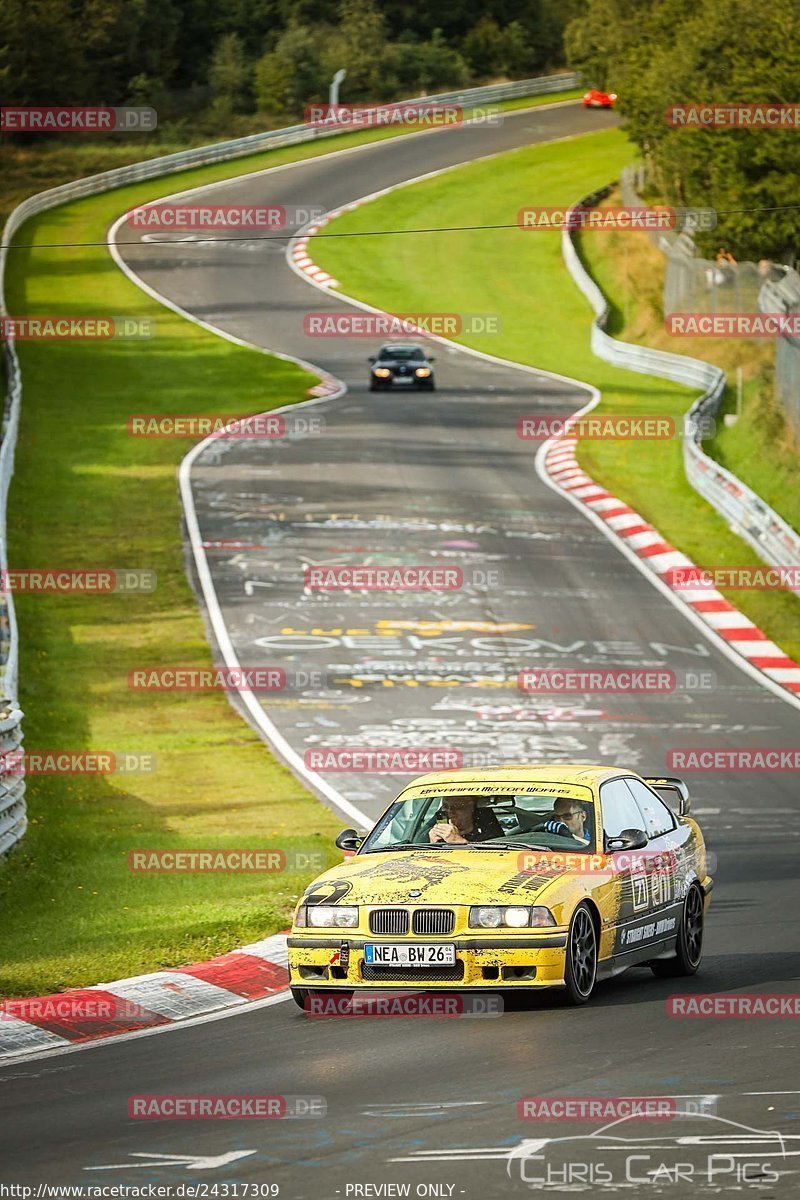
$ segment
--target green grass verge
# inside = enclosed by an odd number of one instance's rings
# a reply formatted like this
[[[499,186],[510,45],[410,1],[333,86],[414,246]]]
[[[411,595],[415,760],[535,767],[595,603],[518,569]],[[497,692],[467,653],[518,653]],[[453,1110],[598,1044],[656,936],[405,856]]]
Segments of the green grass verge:
[[[742,413],[738,422],[731,428],[719,422],[716,435],[704,448],[710,455],[749,486],[796,530],[800,530],[800,447],[793,437],[779,400],[774,395],[774,367],[770,363],[743,387]],[[729,388],[724,413],[736,413],[735,388]],[[774,353],[773,345],[769,344],[770,354]]]
[[[130,692],[126,675],[132,667],[210,662],[204,628],[182,561],[176,468],[187,442],[130,438],[125,428],[132,412],[257,411],[303,398],[313,378],[290,363],[240,348],[201,330],[148,299],[116,269],[105,249],[91,247],[66,257],[42,251],[25,251],[13,259],[9,292],[10,310],[80,315],[102,312],[155,318],[157,335],[151,342],[19,344],[25,394],[9,509],[13,515],[9,552],[12,566],[139,567],[155,569],[159,585],[151,595],[17,596],[21,644],[20,680],[27,750],[54,748],[149,752],[156,757],[154,772],[100,777],[30,777],[27,786],[31,828],[23,843],[0,869],[0,903],[6,915],[0,936],[0,991],[11,994],[89,983],[212,955],[284,927],[293,902],[311,872],[264,875],[130,875],[126,852],[137,847],[275,847],[319,851],[328,863],[336,860],[330,838],[340,823],[276,761],[220,694]],[[129,194],[118,193],[58,209],[27,226],[22,236],[39,240],[99,240]]]
[[[589,342],[591,311],[562,264],[559,233],[526,231],[510,228],[361,238],[355,245],[348,237],[314,238],[312,254],[316,262],[340,281],[342,291],[389,311],[492,312],[502,316],[501,333],[456,339],[485,352],[570,375],[593,384],[603,392],[603,412],[671,415],[679,425],[695,394],[682,387],[612,367],[592,355]],[[397,190],[338,218],[331,232],[356,234],[370,230],[514,223],[518,209],[526,204],[565,206],[617,176],[634,154],[621,131],[613,130],[506,153]],[[580,460],[592,477],[636,508],[671,541],[700,565],[760,564],[759,558],[686,483],[679,440],[666,442],[593,442],[580,445]],[[792,656],[800,655],[800,601],[788,593],[736,592],[729,597]],[[598,249],[584,239],[591,264]],[[609,234],[596,234],[597,244]]]

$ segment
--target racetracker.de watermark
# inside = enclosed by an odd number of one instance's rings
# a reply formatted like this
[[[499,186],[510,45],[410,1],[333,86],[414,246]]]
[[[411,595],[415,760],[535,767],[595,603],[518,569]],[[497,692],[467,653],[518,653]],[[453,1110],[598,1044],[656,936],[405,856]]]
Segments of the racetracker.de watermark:
[[[0,1021],[17,1019],[33,1023],[91,1021],[110,1023],[152,1023],[152,1011],[134,1002],[108,992],[99,991],[94,995],[83,993],[74,995],[62,994],[31,998],[7,999],[0,1001]]]
[[[464,573],[460,567],[432,567],[397,564],[382,566],[352,565],[307,566],[304,571],[304,583],[307,590],[312,592],[341,591],[450,591],[464,587]]]
[[[125,221],[134,230],[163,231],[243,231],[252,232],[275,231],[302,226],[323,216],[326,209],[320,205],[219,205],[158,202],[132,209],[126,214]]]
[[[135,691],[181,691],[196,692],[209,691],[252,692],[256,693],[297,692],[325,689],[328,685],[328,673],[322,669],[311,667],[306,668],[273,666],[203,668],[190,666],[167,666],[163,667],[138,667],[130,670],[127,677],[128,687]]]
[[[504,1013],[503,997],[493,993],[418,993],[370,991],[366,993],[310,995],[305,998],[303,1007],[307,1016],[321,1018],[332,1017],[355,1018],[366,1017],[389,1018],[422,1018],[497,1017]]]
[[[689,589],[772,590],[800,590],[800,565],[771,566],[757,565],[704,567],[692,566],[670,568],[664,574],[664,579],[668,586],[677,589]]]
[[[520,875],[535,875],[543,871],[571,876],[600,876],[608,879],[629,872],[638,875],[673,873],[681,869],[682,855],[676,848],[656,849],[646,847],[635,851],[615,851],[611,853],[567,852],[543,850],[520,852],[517,856],[517,869]],[[716,868],[716,854],[706,850],[706,871],[712,873]]]
[[[518,673],[517,686],[521,692],[532,694],[583,694],[604,693],[617,694],[670,693],[694,691],[714,691],[717,687],[716,674],[711,670],[671,669],[660,667],[617,667],[568,665],[524,668]]]
[[[800,770],[800,748],[777,748],[755,747],[731,749],[698,747],[681,749],[670,749],[667,753],[667,766],[669,770],[683,771],[732,773],[747,772],[792,772]]]
[[[695,102],[670,105],[665,109],[665,120],[670,127],[678,129],[785,129],[800,129],[800,103],[757,103],[713,103]]]
[[[129,850],[127,857],[130,873],[155,874],[190,874],[223,873],[237,874],[262,873],[266,874],[305,870],[323,871],[326,864],[325,855],[319,851],[284,850],[276,848],[239,849],[225,848],[207,849],[159,848]]]
[[[157,584],[156,572],[149,569],[74,569],[60,567],[0,570],[0,591],[18,594],[147,594],[155,591]]]
[[[125,424],[129,436],[147,438],[189,438],[196,439],[212,437],[222,440],[275,439],[322,435],[326,428],[325,418],[317,415],[268,413],[246,416],[226,414],[183,414],[142,413],[131,415]]]
[[[0,316],[0,337],[17,341],[74,341],[97,340],[129,340],[152,339],[155,334],[156,323],[154,318],[119,317],[108,315],[97,315],[89,317],[67,317],[55,315],[32,315],[28,316]]]
[[[14,750],[0,755],[0,774],[23,776],[46,775],[100,775],[150,773],[156,770],[156,755],[149,752],[119,751],[85,751],[45,749],[24,751]]]
[[[302,1006],[307,1016],[344,1016],[349,1019],[358,1016],[417,1016],[451,1019],[460,1016],[502,1016],[504,1008],[503,998],[488,991],[486,995],[439,992],[418,995],[414,992],[392,992],[376,995],[355,993],[350,995],[337,996],[332,994],[307,996]]]
[[[543,412],[520,417],[516,424],[517,437],[523,440],[541,441],[568,436],[582,440],[668,440],[676,437],[676,423],[673,418],[665,415],[631,416],[609,414],[574,417],[568,415]]]
[[[646,1120],[672,1120],[680,1111],[676,1098],[665,1096],[621,1097],[595,1096],[540,1096],[521,1098],[517,1103],[517,1115],[520,1120],[556,1122],[561,1121],[612,1121],[633,1117]]]
[[[18,107],[4,106],[0,110],[0,133],[20,132],[68,133],[147,132],[157,128],[157,111],[151,107],[122,107],[22,106]]]
[[[757,339],[773,339],[781,337],[800,337],[800,313],[728,312],[708,312],[698,311],[673,313],[665,316],[665,330],[670,336]]]
[[[303,318],[303,331],[307,336],[325,338],[342,337],[385,338],[414,336],[451,337],[463,334],[499,334],[502,330],[502,321],[498,313],[439,312],[372,313],[323,312],[307,312]]]
[[[528,206],[520,208],[517,215],[517,223],[520,228],[529,230],[608,231],[673,231],[687,229],[709,231],[717,227],[717,211],[712,208],[683,208],[635,206],[607,207],[598,208],[578,205],[572,207]]]
[[[454,770],[463,766],[463,752],[453,747],[399,747],[395,748],[375,747],[321,747],[305,750],[304,763],[306,767],[317,772],[384,773],[405,773]]]
[[[666,1002],[667,1014],[672,1017],[688,1018],[741,1019],[800,1019],[800,994],[748,993],[733,994],[701,994],[671,995]]]
[[[318,1118],[326,1117],[327,1103],[323,1096],[244,1094],[148,1094],[130,1096],[128,1103],[128,1116],[133,1119],[153,1120],[252,1119]]]
[[[420,126],[434,128],[449,127],[460,124],[463,120],[463,107],[457,104],[411,103],[348,105],[317,103],[304,108],[304,122],[313,126],[327,128],[415,127]]]

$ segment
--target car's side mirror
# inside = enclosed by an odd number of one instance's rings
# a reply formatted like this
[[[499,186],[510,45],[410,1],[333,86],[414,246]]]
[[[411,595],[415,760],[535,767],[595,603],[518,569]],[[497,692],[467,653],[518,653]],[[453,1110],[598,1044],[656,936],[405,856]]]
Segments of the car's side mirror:
[[[349,828],[342,831],[335,840],[335,845],[340,849],[344,851],[354,852],[359,849],[364,840],[364,835],[359,835],[355,829]]]
[[[375,356],[371,356],[367,359],[369,363],[375,363],[377,360]]]
[[[621,832],[618,836],[611,838],[605,836],[605,851],[626,851],[643,849],[647,846],[648,840],[645,831],[635,828],[629,828]]]
[[[436,361],[435,356],[431,355],[427,355],[427,360],[428,362],[432,362]]]

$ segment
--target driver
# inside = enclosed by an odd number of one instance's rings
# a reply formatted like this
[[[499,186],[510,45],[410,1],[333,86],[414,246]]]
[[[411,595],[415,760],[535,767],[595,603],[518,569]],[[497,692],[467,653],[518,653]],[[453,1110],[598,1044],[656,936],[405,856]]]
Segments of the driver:
[[[564,796],[557,798],[553,806],[552,814],[535,826],[534,832],[546,832],[565,837],[572,837],[583,845],[588,845],[591,838],[590,832],[585,829],[587,817],[586,811],[580,803]]]
[[[429,842],[434,843],[463,844],[503,837],[503,830],[495,814],[486,807],[478,807],[476,798],[467,796],[451,796],[444,799],[443,806],[437,815],[437,821],[429,831]]]

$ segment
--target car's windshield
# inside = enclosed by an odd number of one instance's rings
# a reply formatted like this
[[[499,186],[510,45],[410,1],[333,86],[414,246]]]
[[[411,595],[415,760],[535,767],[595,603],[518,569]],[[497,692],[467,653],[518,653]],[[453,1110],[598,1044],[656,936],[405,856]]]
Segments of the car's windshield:
[[[424,360],[424,353],[420,348],[416,347],[394,346],[384,346],[380,352],[380,358],[392,358],[400,360]]]
[[[596,844],[593,794],[589,788],[576,785],[539,784],[529,791],[522,790],[526,784],[495,791],[470,791],[468,787],[402,794],[379,820],[362,845],[360,853],[411,846],[442,847],[468,844],[501,846],[506,842],[521,843],[549,850],[591,852]]]

